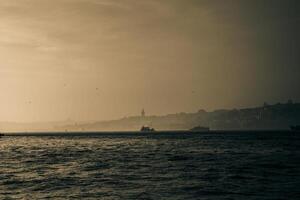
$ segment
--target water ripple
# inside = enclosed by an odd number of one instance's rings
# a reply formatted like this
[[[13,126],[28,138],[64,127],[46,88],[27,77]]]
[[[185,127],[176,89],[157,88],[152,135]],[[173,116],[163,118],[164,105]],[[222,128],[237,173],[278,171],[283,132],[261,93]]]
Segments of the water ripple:
[[[300,172],[300,155],[299,136],[278,135],[245,133],[239,134],[230,134],[194,135],[190,136],[173,134],[161,135],[136,136],[131,134],[126,135],[60,136],[44,136],[4,137],[0,139],[0,199],[144,199],[295,199],[299,198]]]

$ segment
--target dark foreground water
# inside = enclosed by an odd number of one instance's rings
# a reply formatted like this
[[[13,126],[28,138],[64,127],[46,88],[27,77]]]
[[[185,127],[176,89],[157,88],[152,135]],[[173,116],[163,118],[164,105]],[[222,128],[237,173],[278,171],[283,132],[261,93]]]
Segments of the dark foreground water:
[[[78,135],[40,136],[12,136],[0,138],[0,199],[141,199],[258,199],[300,199],[300,134],[288,132],[261,133],[235,133],[172,134],[170,133],[139,135],[133,133],[119,134]]]

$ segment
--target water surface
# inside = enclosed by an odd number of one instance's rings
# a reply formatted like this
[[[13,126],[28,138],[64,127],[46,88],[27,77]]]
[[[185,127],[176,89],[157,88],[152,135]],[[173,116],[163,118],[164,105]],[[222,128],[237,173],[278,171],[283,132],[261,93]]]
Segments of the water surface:
[[[290,132],[228,132],[226,133],[204,133],[200,134],[184,133],[138,134],[134,133],[78,134],[66,134],[42,136],[8,136],[0,139],[0,199],[123,199],[262,199],[300,199],[300,136]]]

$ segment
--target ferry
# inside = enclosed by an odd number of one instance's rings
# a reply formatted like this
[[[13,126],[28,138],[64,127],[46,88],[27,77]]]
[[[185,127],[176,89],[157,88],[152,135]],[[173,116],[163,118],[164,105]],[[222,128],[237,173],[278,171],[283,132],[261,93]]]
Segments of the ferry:
[[[148,126],[142,126],[140,130],[142,132],[154,132],[155,130],[155,129]]]

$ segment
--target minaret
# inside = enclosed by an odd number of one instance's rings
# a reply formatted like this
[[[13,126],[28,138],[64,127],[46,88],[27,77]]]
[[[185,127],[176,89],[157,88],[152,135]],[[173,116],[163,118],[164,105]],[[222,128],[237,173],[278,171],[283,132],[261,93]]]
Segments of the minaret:
[[[141,112],[141,117],[145,117],[145,110],[143,108]]]

